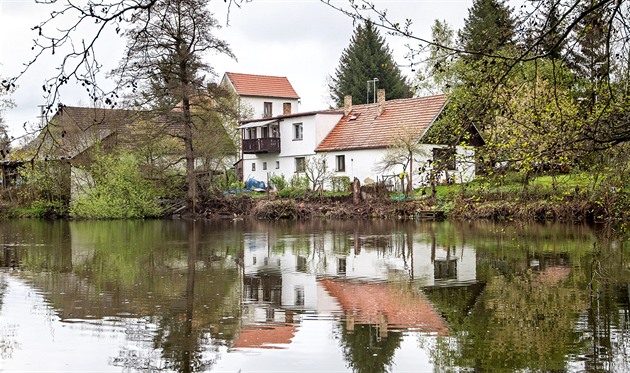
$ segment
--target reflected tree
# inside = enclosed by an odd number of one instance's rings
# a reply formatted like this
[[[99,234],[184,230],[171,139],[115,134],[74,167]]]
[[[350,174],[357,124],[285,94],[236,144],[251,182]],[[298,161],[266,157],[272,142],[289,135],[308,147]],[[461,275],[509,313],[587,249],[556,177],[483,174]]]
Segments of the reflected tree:
[[[340,337],[345,360],[354,372],[363,373],[382,373],[391,371],[394,353],[400,346],[402,339],[402,333],[398,332],[386,331],[384,336],[376,325],[358,324],[350,327],[343,325]]]

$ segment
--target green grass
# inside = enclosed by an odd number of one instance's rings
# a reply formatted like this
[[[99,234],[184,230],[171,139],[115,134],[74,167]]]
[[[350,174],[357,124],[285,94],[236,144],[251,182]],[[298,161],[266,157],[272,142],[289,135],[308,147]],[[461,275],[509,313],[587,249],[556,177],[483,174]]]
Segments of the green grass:
[[[577,186],[580,190],[589,190],[593,189],[593,178],[588,174],[584,173],[561,174],[555,177],[555,190],[554,187],[554,178],[549,175],[543,175],[533,179],[526,188],[517,174],[509,174],[504,177],[501,183],[495,180],[489,180],[481,177],[467,184],[440,185],[436,187],[438,199],[448,199],[457,195],[477,195],[489,193],[495,193],[513,195],[518,195],[527,191],[528,194],[556,194],[560,195],[564,193],[574,192]],[[413,196],[417,198],[422,197],[422,190],[417,190]],[[426,195],[430,195],[431,191],[430,188],[425,188]],[[601,180],[599,180],[597,185],[601,184]]]

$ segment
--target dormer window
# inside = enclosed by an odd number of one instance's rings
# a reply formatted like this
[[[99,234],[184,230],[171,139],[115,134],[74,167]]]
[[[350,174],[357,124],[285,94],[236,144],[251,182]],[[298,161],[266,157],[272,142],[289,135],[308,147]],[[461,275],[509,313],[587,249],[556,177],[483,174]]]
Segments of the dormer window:
[[[272,117],[272,102],[264,102],[264,106],[263,117]]]

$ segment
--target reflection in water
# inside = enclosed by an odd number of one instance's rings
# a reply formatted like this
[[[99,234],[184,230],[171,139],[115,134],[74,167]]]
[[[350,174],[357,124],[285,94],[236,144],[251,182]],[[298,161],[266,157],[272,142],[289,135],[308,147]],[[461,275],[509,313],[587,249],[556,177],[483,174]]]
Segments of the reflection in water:
[[[622,241],[604,242],[583,226],[507,226],[488,224],[365,222],[324,222],[272,223],[256,222],[218,223],[175,221],[71,222],[10,221],[0,226],[0,363],[9,370],[78,370],[121,371],[158,370],[185,372],[206,371],[288,371],[305,370],[369,372],[455,370],[504,371],[617,371],[628,365],[630,353],[628,253]]]

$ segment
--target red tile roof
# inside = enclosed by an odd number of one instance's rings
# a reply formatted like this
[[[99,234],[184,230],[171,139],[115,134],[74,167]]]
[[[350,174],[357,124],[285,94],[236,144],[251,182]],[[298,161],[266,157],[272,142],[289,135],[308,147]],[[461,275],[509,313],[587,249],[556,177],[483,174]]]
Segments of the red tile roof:
[[[234,343],[233,347],[238,349],[242,348],[282,349],[284,345],[290,344],[292,339],[295,335],[297,326],[290,324],[284,325],[271,325],[247,326],[242,329]]]
[[[425,296],[421,293],[399,288],[387,283],[365,283],[328,279],[321,279],[320,282],[332,297],[336,298],[347,313],[354,315],[356,324],[379,324],[381,316],[385,316],[388,326],[398,329],[412,329],[444,336],[448,334],[448,327],[445,321]]]
[[[377,117],[377,103],[353,106],[349,114],[345,115],[315,150],[319,152],[325,151],[382,148],[391,146],[399,134],[411,135],[419,139],[434,121],[442,110],[446,101],[446,95],[435,95],[426,97],[392,100],[384,102],[384,109],[381,115]]]
[[[237,93],[242,96],[253,96],[270,97],[296,99],[300,98],[286,77],[282,77],[258,75],[246,74],[228,72],[226,73]]]

